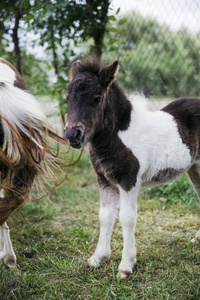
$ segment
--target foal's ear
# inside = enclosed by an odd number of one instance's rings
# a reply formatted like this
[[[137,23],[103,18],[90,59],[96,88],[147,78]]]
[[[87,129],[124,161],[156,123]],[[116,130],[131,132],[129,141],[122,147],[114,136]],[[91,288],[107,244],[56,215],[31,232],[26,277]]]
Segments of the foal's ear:
[[[119,67],[119,63],[118,61],[114,61],[111,65],[104,67],[100,72],[100,76],[102,81],[105,82],[107,86],[113,82],[113,81],[116,77],[118,73]]]
[[[79,73],[79,69],[81,65],[80,62],[74,62],[71,67],[70,69],[69,78],[71,82],[75,76]]]

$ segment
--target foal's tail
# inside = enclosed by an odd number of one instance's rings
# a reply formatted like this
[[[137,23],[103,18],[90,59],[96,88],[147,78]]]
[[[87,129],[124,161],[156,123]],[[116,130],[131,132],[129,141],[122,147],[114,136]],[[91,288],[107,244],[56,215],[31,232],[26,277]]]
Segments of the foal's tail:
[[[63,142],[64,141],[58,134],[53,131],[47,123],[46,118],[35,99],[29,92],[14,86],[7,81],[0,79],[0,188],[4,189],[5,197],[0,199],[0,226],[4,223],[13,210],[20,206],[28,197],[33,183],[39,174],[44,177],[48,172],[52,172],[52,167],[60,168],[56,157],[50,145],[50,141],[54,140]]]

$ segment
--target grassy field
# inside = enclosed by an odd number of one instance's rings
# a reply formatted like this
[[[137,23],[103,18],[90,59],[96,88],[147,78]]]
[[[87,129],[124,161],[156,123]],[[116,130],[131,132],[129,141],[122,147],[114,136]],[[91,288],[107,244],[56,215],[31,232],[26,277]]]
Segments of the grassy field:
[[[16,225],[16,220],[13,216],[8,224],[12,227],[11,236],[18,260],[17,268],[9,270],[2,263],[0,267],[1,282],[0,287],[0,299],[122,299],[200,299],[200,244],[190,242],[200,226],[200,210],[197,199],[185,175],[173,183],[158,187],[150,188],[141,191],[139,202],[138,221],[136,232],[137,256],[137,262],[132,276],[122,280],[117,279],[117,269],[121,259],[122,243],[122,232],[118,219],[115,225],[112,240],[112,256],[107,262],[97,269],[87,267],[87,259],[94,251],[98,237],[99,226],[98,219],[99,198],[95,175],[90,165],[88,157],[85,153],[78,164],[71,169],[68,178],[62,186],[50,195],[51,201],[45,199],[39,202],[33,202],[23,207],[22,211],[26,221],[20,216]]]

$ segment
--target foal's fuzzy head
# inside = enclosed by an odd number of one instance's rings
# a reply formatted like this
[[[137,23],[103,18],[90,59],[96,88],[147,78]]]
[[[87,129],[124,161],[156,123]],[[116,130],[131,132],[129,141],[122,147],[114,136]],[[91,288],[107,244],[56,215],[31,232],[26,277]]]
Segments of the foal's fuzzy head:
[[[119,66],[118,61],[113,62],[111,65],[103,66],[99,63],[97,59],[90,58],[82,62],[73,64],[70,71],[71,81],[70,85],[68,87],[68,93],[67,97],[69,102],[69,111],[67,117],[67,122],[65,126],[64,134],[72,147],[77,148],[81,148],[86,142],[90,140],[98,129],[102,122],[104,114],[105,104],[107,91],[115,79],[118,72]]]

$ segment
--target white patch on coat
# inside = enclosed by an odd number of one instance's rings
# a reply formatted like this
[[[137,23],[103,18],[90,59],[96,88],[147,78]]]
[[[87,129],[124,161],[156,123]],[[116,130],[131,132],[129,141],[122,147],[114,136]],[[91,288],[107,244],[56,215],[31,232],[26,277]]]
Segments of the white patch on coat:
[[[32,139],[32,140],[38,147],[43,148],[34,138],[27,129],[31,125],[33,129],[37,130],[38,126],[41,126],[41,122],[45,122],[46,118],[41,109],[35,98],[28,92],[22,90],[12,85],[6,81],[0,79],[0,82],[4,82],[4,86],[0,86],[0,115],[6,118],[16,130],[16,131],[20,130],[22,132],[27,136]],[[12,148],[15,147],[15,152],[17,157],[16,151],[18,151],[15,145],[16,143],[12,135],[12,131],[9,124],[2,118],[1,121],[3,127],[4,133],[4,139],[3,150],[7,149],[7,156],[11,157],[14,149]]]
[[[3,58],[0,58],[0,82],[7,82],[13,85],[16,79],[16,73],[6,64],[7,63]],[[5,61],[6,63],[3,63],[2,64],[2,60]]]
[[[121,131],[117,134],[121,140],[133,153],[139,161],[140,165],[139,176],[142,177],[144,183],[150,181],[161,170],[171,168],[178,171],[183,170],[187,170],[191,165],[191,157],[189,149],[183,142],[178,131],[178,128],[173,116],[168,113],[161,111],[152,112],[146,110],[144,106],[145,100],[139,99],[141,101],[141,105],[139,104],[138,97],[136,97],[136,102],[132,102],[133,109],[131,115],[131,122],[129,128],[125,131]]]

